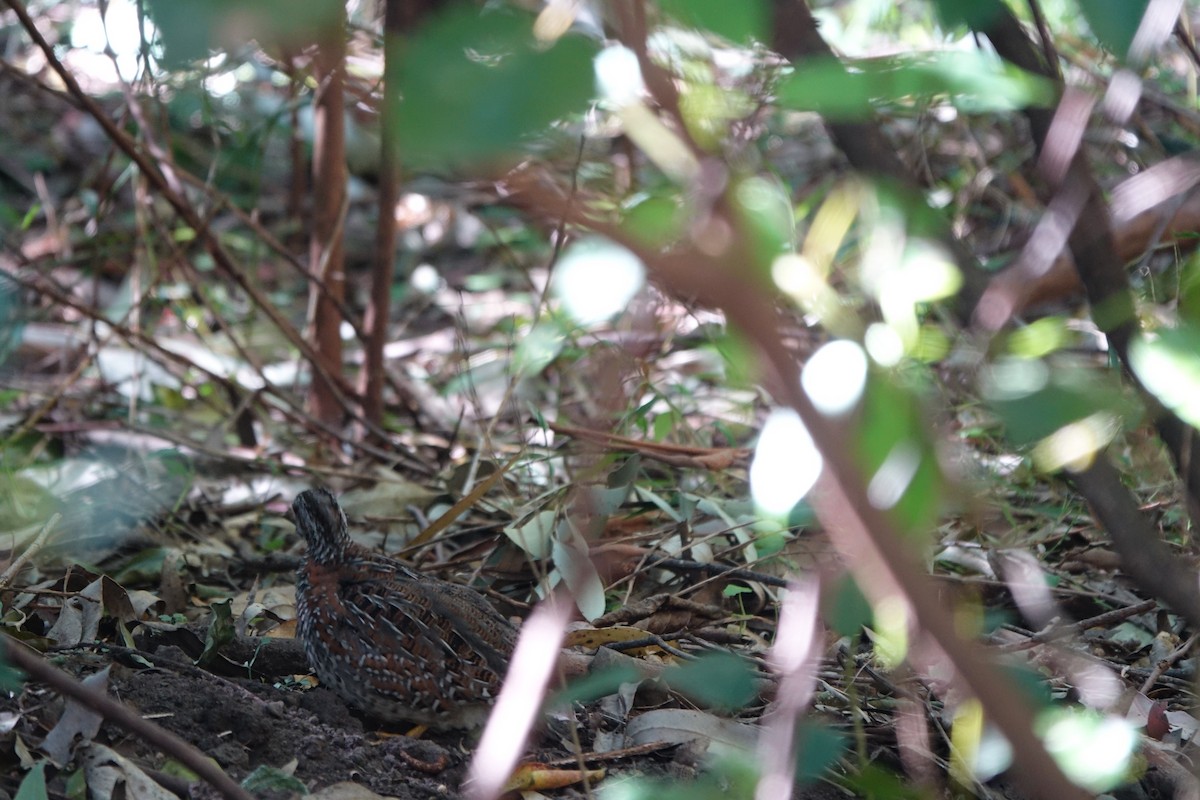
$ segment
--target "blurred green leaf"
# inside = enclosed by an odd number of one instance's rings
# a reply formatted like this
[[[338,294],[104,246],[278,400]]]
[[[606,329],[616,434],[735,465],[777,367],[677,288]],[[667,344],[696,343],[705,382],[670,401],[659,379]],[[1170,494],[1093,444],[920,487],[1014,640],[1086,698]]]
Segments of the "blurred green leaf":
[[[1070,345],[1079,338],[1068,324],[1067,318],[1060,316],[1050,316],[1032,322],[1011,332],[1006,338],[1008,350],[1014,355],[1029,359],[1041,358]]]
[[[839,782],[852,790],[853,796],[867,798],[887,798],[887,800],[923,800],[925,793],[910,785],[910,781],[899,774],[874,763],[867,763],[858,774],[848,776]]]
[[[758,351],[749,345],[737,330],[727,330],[712,333],[708,347],[717,354],[724,368],[723,372],[719,372],[715,377],[734,387],[745,387],[754,383],[757,365]]]
[[[749,754],[723,750],[714,757],[697,779],[690,781],[653,779],[634,775],[630,779],[608,787],[605,796],[611,800],[739,800],[753,797],[759,774],[757,763]]]
[[[855,434],[856,451],[868,483],[868,495],[875,506],[886,511],[900,530],[922,537],[928,533],[940,510],[941,473],[928,436],[920,402],[912,392],[881,373],[873,373],[869,376],[860,411],[860,424]]]
[[[512,541],[533,559],[543,559],[550,555],[556,514],[553,510],[543,510],[534,514],[522,523],[507,526],[502,530]]]
[[[590,702],[614,693],[619,689],[621,684],[636,682],[641,678],[636,668],[628,663],[603,668],[596,672],[591,673],[577,680],[573,680],[564,688],[551,696],[546,705],[552,707],[567,705],[577,702]]]
[[[769,31],[768,6],[761,0],[675,0],[659,0],[659,7],[668,15],[683,25],[709,31],[734,42],[743,43],[753,40],[764,41]]]
[[[1190,324],[1182,324],[1176,328],[1162,328],[1150,335],[1144,334],[1134,338],[1130,348],[1130,358],[1133,371],[1150,392],[1156,396],[1160,402],[1193,427],[1200,427],[1200,327]]]
[[[787,191],[780,181],[761,176],[754,176],[740,181],[732,187],[730,195],[737,218],[744,234],[743,241],[748,245],[753,256],[757,274],[768,281],[771,268],[778,256],[795,250],[795,227],[790,199]]]
[[[517,375],[525,377],[539,374],[543,370],[561,354],[566,341],[566,337],[560,326],[552,320],[545,320],[535,325],[519,343],[513,355],[513,370]]]
[[[45,800],[48,796],[44,773],[45,761],[36,764],[23,778],[15,796],[13,800]]]
[[[676,193],[668,194],[636,194],[624,203],[622,228],[641,243],[653,247],[662,247],[678,239],[683,232],[686,219],[685,210],[680,196]]]
[[[944,27],[953,28],[964,25],[974,29],[981,29],[986,27],[1001,13],[1007,13],[1002,3],[997,0],[933,0],[933,4]]]
[[[207,57],[212,50],[223,48],[235,49],[253,39],[264,45],[311,41],[322,31],[339,24],[343,14],[343,4],[336,0],[308,0],[298,3],[291,0],[149,0],[147,10],[159,30],[164,50],[164,63],[169,67],[179,67]]]
[[[8,663],[5,652],[6,643],[3,636],[0,636],[0,691],[11,692],[19,691],[25,680],[25,674]]]
[[[586,541],[580,532],[573,527],[570,520],[564,518],[559,524],[551,544],[551,555],[556,571],[569,589],[577,607],[586,619],[592,621],[605,612],[604,586],[588,553]]]
[[[1150,0],[1078,0],[1079,6],[1090,28],[1105,49],[1122,59],[1126,57],[1131,43]]]
[[[155,450],[147,455],[147,461],[152,461],[156,464],[161,466],[164,474],[169,477],[178,479],[190,486],[191,481],[195,474],[194,464],[186,455],[179,450],[174,448]]]
[[[995,363],[984,375],[982,383],[984,399],[1003,421],[1007,438],[1018,446],[1032,444],[1052,434],[1070,423],[1077,422],[1100,412],[1107,412],[1115,418],[1125,418],[1136,414],[1136,408],[1122,392],[1116,376],[1093,369],[1075,368],[1060,364],[1051,366],[1042,361],[1017,359]]]
[[[6,275],[0,272],[0,365],[2,365],[21,342],[25,319],[24,307],[22,302],[20,286]]]
[[[851,575],[847,573],[840,578],[828,593],[826,600],[823,604],[825,621],[839,636],[853,636],[859,634],[863,626],[870,622],[873,610]]]
[[[782,82],[778,94],[781,106],[797,109],[816,111],[828,117],[853,119],[868,116],[876,104],[946,97],[953,106],[970,112],[1005,111],[1026,107],[1051,105],[1056,97],[1056,88],[1052,82],[981,53],[948,51],[905,54],[880,58],[851,60],[813,59],[797,63],[795,72]]]
[[[1017,689],[1019,693],[1035,711],[1049,708],[1053,701],[1051,691],[1043,675],[1028,665],[1009,662],[999,662],[998,666]]]
[[[671,433],[680,425],[682,421],[676,411],[667,411],[669,412],[659,414],[654,418],[652,439],[657,442],[663,442],[667,441]]]
[[[796,730],[795,749],[797,756],[795,776],[798,782],[806,782],[820,777],[840,756],[846,745],[846,736],[828,725],[806,720],[798,722]]]
[[[169,758],[162,762],[159,768],[164,774],[180,778],[189,783],[195,782],[200,780],[199,776],[189,768],[177,760]]]
[[[717,710],[735,710],[743,707],[753,700],[756,694],[753,671],[745,659],[730,652],[717,652],[700,657],[695,661],[667,669],[662,675],[663,679],[671,688],[708,707]]]
[[[1037,723],[1038,731],[1047,749],[1067,776],[1074,782],[1096,793],[1106,792],[1122,784],[1133,766],[1132,761],[1140,738],[1130,721],[1122,717],[1088,709],[1059,707],[1039,716]]]
[[[1192,253],[1183,264],[1180,269],[1180,287],[1178,305],[1178,313],[1180,318],[1193,325],[1200,325],[1200,253]]]
[[[126,561],[120,567],[112,569],[109,573],[113,580],[122,585],[134,585],[142,583],[152,583],[160,579],[163,565],[168,550],[158,547],[141,550],[128,556]]]
[[[755,101],[743,93],[732,91],[727,87],[705,82],[697,82],[684,85],[680,98],[680,111],[686,126],[694,141],[708,152],[719,153],[728,137],[730,123],[754,113]]]
[[[615,469],[607,475],[606,486],[611,489],[632,487],[641,471],[642,459],[640,454],[635,453],[625,458],[622,458]]]
[[[0,531],[11,532],[33,525],[42,525],[58,508],[58,503],[54,495],[36,481],[20,474],[8,473],[0,473]]]
[[[593,58],[597,50],[596,43],[580,36],[566,35],[548,49],[538,45],[532,34],[532,17],[500,10],[481,12],[472,7],[459,7],[428,23],[405,43],[399,68],[401,101],[398,110],[397,130],[406,159],[430,165],[477,160],[503,152],[524,137],[567,115],[584,111],[594,94]]]

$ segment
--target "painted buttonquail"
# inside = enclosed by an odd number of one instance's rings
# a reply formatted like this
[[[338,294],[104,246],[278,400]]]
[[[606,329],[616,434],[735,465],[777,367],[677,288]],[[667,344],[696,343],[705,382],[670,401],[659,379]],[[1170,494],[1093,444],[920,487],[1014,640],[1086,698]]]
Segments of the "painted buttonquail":
[[[308,552],[297,578],[298,637],[303,641],[308,659],[321,682],[367,715],[383,721],[404,721],[439,728],[473,728],[483,724],[503,677],[518,636],[514,627],[472,589],[421,575],[396,561],[351,542],[345,516],[333,494],[322,488],[301,492],[292,505],[297,530],[307,542]]]

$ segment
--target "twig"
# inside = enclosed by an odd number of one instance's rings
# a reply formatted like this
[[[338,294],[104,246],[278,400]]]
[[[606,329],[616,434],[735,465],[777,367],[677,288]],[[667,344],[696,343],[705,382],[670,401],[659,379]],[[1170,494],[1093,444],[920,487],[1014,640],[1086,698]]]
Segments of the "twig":
[[[55,512],[44,525],[35,538],[29,545],[10,565],[0,576],[0,589],[7,587],[28,561],[40,551],[49,535],[56,527],[61,518],[61,514]]]
[[[231,378],[217,373],[165,347],[148,334],[118,325],[112,325],[111,335],[119,337],[169,371],[171,365],[177,365],[183,369],[195,371],[228,390],[240,386]],[[109,323],[98,310],[73,300],[69,294],[43,275],[14,273],[9,276],[21,285],[94,320]],[[273,384],[266,383],[261,393],[265,400],[278,401],[266,408],[277,410],[289,419],[314,430],[337,437],[341,435],[339,430],[305,414],[300,406],[288,392]],[[429,471],[423,463],[400,452],[377,448],[362,442],[348,442],[346,443],[365,454],[387,461],[402,460],[407,468],[420,472]],[[39,418],[45,413],[40,410],[33,417]],[[85,366],[76,369],[81,374]],[[49,399],[45,408],[52,407]],[[57,393],[51,400],[57,401]],[[9,437],[10,442],[17,434]]]
[[[675,558],[664,558],[655,560],[647,564],[645,568],[661,568],[679,572],[702,572],[714,577],[726,578],[761,583],[765,585],[782,588],[786,588],[789,584],[786,579],[747,569],[732,567],[711,563],[704,563]]]
[[[1167,672],[1172,664],[1176,662],[1190,651],[1200,637],[1200,633],[1193,633],[1185,642],[1156,664],[1149,675],[1144,680],[1139,689],[1141,694],[1147,695],[1159,678]]]
[[[1067,625],[1059,626],[1030,635],[1022,641],[1004,645],[999,648],[1002,652],[1011,652],[1030,649],[1038,645],[1080,634],[1093,627],[1105,627],[1109,625],[1149,611],[1155,608],[1158,604],[1156,600],[1148,600],[1134,605],[1112,610],[1096,616]]]

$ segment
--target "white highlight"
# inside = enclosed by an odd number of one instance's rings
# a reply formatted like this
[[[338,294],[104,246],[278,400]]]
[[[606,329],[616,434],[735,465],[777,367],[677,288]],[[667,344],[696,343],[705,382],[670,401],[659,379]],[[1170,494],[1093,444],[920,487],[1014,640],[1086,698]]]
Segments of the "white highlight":
[[[820,412],[828,416],[839,416],[853,409],[861,397],[866,384],[867,374],[867,356],[857,343],[847,340],[837,340],[824,345],[810,357],[801,374],[801,386]]]
[[[571,246],[563,256],[554,274],[552,290],[562,303],[565,311],[581,326],[590,327],[603,323],[625,309],[644,284],[645,270],[641,261],[631,252],[610,242],[593,238]]]
[[[639,102],[646,93],[646,89],[636,54],[629,48],[619,45],[615,45],[606,48],[597,55],[594,62],[597,86],[601,98],[618,108],[632,105]]]
[[[771,411],[759,437],[749,475],[752,494],[756,503],[764,513],[771,515],[786,515],[808,492],[816,482],[823,467],[823,460],[810,435],[799,416],[791,408],[781,408]]]
[[[524,623],[501,690],[469,769],[464,795],[471,800],[492,800],[499,796],[519,759],[530,730],[540,709],[541,701],[557,663],[565,628],[570,615],[571,604],[552,599],[539,605]]]

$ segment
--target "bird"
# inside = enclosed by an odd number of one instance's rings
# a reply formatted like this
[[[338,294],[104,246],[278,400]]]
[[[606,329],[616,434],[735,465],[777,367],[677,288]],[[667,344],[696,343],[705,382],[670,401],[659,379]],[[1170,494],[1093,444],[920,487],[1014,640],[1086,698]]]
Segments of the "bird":
[[[297,531],[307,543],[307,554],[297,573],[297,635],[320,682],[367,716],[386,723],[406,722],[438,730],[482,727],[501,684],[517,640],[517,629],[478,593],[467,587],[423,575],[398,561],[352,542],[346,517],[334,495],[325,488],[302,491],[291,504]]]

